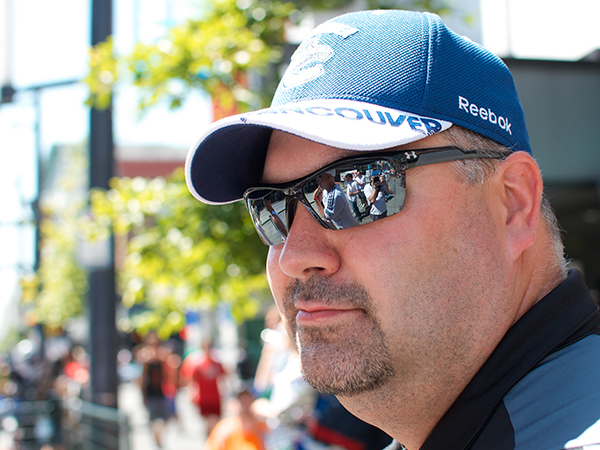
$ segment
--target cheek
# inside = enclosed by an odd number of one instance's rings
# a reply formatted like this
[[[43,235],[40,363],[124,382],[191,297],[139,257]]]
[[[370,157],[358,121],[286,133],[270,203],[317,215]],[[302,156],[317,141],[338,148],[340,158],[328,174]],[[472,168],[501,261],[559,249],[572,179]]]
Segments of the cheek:
[[[287,278],[279,266],[279,259],[283,245],[278,245],[276,246],[270,246],[267,257],[266,265],[268,281],[275,300],[281,297],[282,290],[281,286],[284,286],[284,279]]]
[[[280,255],[284,245],[279,245],[275,246],[270,246],[267,258],[267,276],[272,294],[281,315],[283,311],[282,305],[284,292],[291,280],[281,269],[279,262]]]
[[[290,340],[295,346],[295,317],[296,311],[285,307],[284,304],[284,293],[292,279],[281,270],[279,263],[280,255],[284,245],[270,246],[267,258],[267,276],[271,291],[281,318],[282,322]]]
[[[369,240],[371,249],[378,256],[362,266],[363,274],[368,274],[371,280],[379,280],[370,284],[370,291],[375,298],[387,299],[382,321],[391,321],[395,318],[401,318],[402,323],[407,324],[421,320],[426,316],[427,321],[435,323],[435,314],[448,298],[448,291],[459,288],[470,258],[464,246],[464,240],[457,231],[468,225],[460,222],[452,212],[457,205],[448,199],[444,217],[433,212],[442,209],[423,205],[431,205],[432,201],[416,203],[413,207],[409,206],[396,217],[392,217],[381,223],[378,236]]]

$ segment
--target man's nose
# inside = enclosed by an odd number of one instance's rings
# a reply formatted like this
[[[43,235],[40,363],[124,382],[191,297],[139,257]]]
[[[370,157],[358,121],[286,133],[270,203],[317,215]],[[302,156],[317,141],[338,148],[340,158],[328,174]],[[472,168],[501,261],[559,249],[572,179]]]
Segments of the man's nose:
[[[340,257],[329,238],[330,234],[338,231],[324,229],[309,212],[303,204],[299,203],[290,229],[279,258],[279,265],[282,271],[291,277],[301,279],[307,278],[317,272],[324,276],[330,276],[340,268]]]

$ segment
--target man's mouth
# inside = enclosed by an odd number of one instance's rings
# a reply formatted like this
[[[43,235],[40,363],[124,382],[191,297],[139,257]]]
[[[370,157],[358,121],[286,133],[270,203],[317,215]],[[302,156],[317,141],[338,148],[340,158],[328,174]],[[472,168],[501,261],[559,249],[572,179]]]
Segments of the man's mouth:
[[[296,305],[297,312],[296,317],[296,324],[303,326],[318,326],[333,325],[333,324],[356,319],[357,315],[365,313],[364,311],[351,306],[335,305],[337,306],[313,304],[303,302],[303,304]]]

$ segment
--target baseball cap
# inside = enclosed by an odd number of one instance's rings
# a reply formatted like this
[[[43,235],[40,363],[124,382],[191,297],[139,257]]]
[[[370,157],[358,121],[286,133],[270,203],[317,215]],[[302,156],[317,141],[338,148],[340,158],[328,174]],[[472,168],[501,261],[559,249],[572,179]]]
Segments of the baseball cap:
[[[319,25],[297,49],[277,89],[270,107],[221,119],[213,124],[190,150],[186,162],[186,179],[191,193],[204,203],[219,204],[240,200],[248,187],[259,184],[272,130],[281,130],[328,146],[359,151],[381,150],[413,142],[458,125],[517,151],[531,152],[524,116],[511,74],[501,59],[481,46],[453,32],[434,14],[395,10],[350,12]]]
[[[372,177],[381,176],[382,174],[382,172],[378,170],[374,170],[371,175]]]

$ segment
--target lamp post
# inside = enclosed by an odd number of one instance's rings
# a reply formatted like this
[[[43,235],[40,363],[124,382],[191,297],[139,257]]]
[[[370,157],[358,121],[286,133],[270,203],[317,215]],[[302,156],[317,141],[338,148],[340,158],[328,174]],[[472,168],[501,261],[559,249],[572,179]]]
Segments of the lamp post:
[[[88,265],[88,302],[90,345],[91,402],[116,408],[118,383],[117,370],[117,349],[118,343],[115,319],[116,306],[114,256],[112,238],[97,245],[104,246],[105,251],[96,253],[97,257],[95,261]],[[114,174],[112,115],[111,106],[102,111],[92,107],[90,114],[89,165],[89,180],[90,188],[108,188],[110,179]],[[112,33],[112,0],[92,0],[92,29],[91,44],[95,45],[107,39]]]

